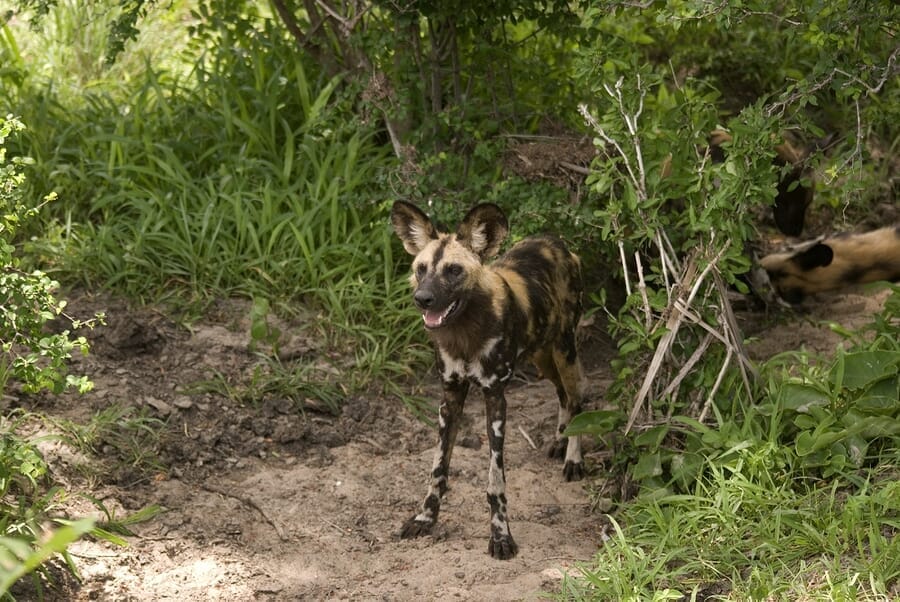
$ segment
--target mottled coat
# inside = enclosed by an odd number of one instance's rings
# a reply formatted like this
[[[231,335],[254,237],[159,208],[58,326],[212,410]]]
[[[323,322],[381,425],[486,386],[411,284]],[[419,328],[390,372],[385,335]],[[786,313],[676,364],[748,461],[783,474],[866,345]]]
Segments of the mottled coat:
[[[454,233],[440,231],[419,208],[399,200],[394,204],[391,217],[393,228],[413,258],[411,281],[414,302],[422,314],[424,324],[434,344],[443,389],[439,417],[439,438],[428,491],[419,512],[404,524],[401,537],[415,537],[429,532],[436,522],[447,483],[450,459],[470,383],[481,389],[485,398],[490,456],[487,493],[491,516],[490,555],[502,559],[512,558],[518,550],[509,529],[503,457],[506,416],[505,389],[520,358],[532,360],[543,375],[555,383],[560,403],[556,439],[550,450],[551,457],[564,457],[564,475],[567,481],[583,478],[583,463],[579,438],[561,435],[572,417],[580,411],[582,400],[582,368],[577,354],[575,333],[582,311],[582,283],[580,261],[560,240],[549,236],[525,238],[491,265],[484,262],[496,255],[509,230],[505,215],[495,204],[481,204],[471,209]]]
[[[781,297],[790,302],[800,302],[805,295],[833,290],[852,285],[878,281],[900,281],[900,224],[861,234],[845,233],[809,241],[787,251],[772,254],[762,258],[759,263],[766,271],[772,284]]]

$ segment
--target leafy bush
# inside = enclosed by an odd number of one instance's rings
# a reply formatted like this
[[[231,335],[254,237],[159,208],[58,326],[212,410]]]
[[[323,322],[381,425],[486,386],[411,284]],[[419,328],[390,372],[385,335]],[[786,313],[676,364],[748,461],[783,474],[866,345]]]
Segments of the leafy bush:
[[[333,349],[356,362],[342,386],[370,386],[374,375],[392,375],[387,388],[395,387],[394,378],[414,373],[410,365],[430,356],[406,300],[406,267],[394,260],[396,244],[387,225],[389,193],[377,183],[389,160],[372,127],[353,115],[344,76],[326,77],[314,62],[297,54],[288,34],[254,8],[246,12],[198,14],[191,44],[184,55],[192,67],[189,73],[156,71],[149,65],[127,84],[86,93],[77,100],[54,96],[52,87],[40,101],[21,107],[41,120],[42,128],[23,139],[22,149],[41,158],[30,179],[32,188],[56,186],[66,191],[66,204],[55,208],[55,222],[31,249],[53,259],[58,275],[90,287],[107,287],[133,298],[166,302],[195,314],[213,298],[234,295],[265,299],[277,311],[287,313],[302,305],[304,314],[326,316],[309,326]],[[33,78],[21,84],[24,92],[37,83]]]
[[[868,465],[892,450],[900,449],[900,407],[897,402],[900,397],[900,287],[895,287],[884,309],[866,329],[873,337],[871,341],[859,335],[849,335],[853,344],[849,351],[839,346],[832,361],[805,366],[801,354],[791,353],[771,361],[770,370],[776,378],[780,367],[782,377],[774,381],[768,400],[757,409],[764,416],[779,416],[782,427],[781,440],[789,445],[796,456],[796,469],[806,474],[827,478]],[[803,366],[799,374],[796,365]]]
[[[0,267],[0,296],[4,301],[0,308],[0,393],[5,392],[10,378],[18,379],[26,391],[50,390],[58,393],[70,386],[84,392],[92,385],[86,378],[67,374],[65,364],[74,348],[87,352],[87,341],[82,337],[71,339],[67,330],[56,335],[43,332],[46,322],[59,316],[66,304],[56,300],[53,291],[57,285],[40,271],[22,271],[13,243],[21,222],[35,215],[39,207],[27,207],[21,193],[23,157],[14,157],[7,162],[5,143],[8,137],[21,131],[24,126],[15,117],[0,118]],[[0,423],[0,593],[5,593],[13,583],[56,554],[61,554],[72,565],[65,551],[68,544],[93,528],[93,521],[70,522],[63,519],[53,519],[52,523],[59,528],[49,537],[45,531],[44,521],[49,519],[48,512],[55,507],[62,492],[57,486],[44,491],[48,469],[39,452],[32,444],[16,436],[6,419]]]
[[[21,122],[11,116],[0,120],[0,223],[0,296],[6,300],[0,308],[0,388],[4,388],[8,378],[14,377],[20,380],[27,391],[50,390],[58,393],[71,385],[81,391],[88,390],[91,385],[87,379],[66,374],[65,364],[74,349],[87,354],[88,346],[85,337],[71,338],[68,330],[55,334],[46,334],[44,327],[46,323],[63,313],[66,303],[56,299],[53,292],[59,285],[40,270],[23,271],[13,245],[17,231],[23,221],[36,215],[40,207],[26,207],[20,189],[24,179],[20,169],[27,161],[20,157],[14,157],[7,163],[4,144],[8,136],[23,129]],[[73,320],[73,328],[93,325],[94,321],[83,323]],[[44,204],[54,199],[55,194],[44,198]]]
[[[882,25],[897,14],[897,7],[881,6],[869,13],[838,4],[802,3],[776,15],[767,1],[736,5],[686,1],[637,10],[612,2],[584,10],[584,26],[605,34],[601,43],[582,47],[578,76],[591,98],[580,108],[600,150],[588,180],[593,213],[584,223],[599,230],[606,258],[625,287],[624,305],[609,321],[620,352],[612,364],[616,379],[609,393],[621,406],[584,415],[571,424],[570,432],[592,433],[614,442],[611,433],[624,423],[627,434],[617,466],[648,489],[690,486],[706,456],[730,449],[744,434],[736,424],[755,424],[756,401],[766,394],[766,377],[747,359],[725,287],[747,290],[744,278],[751,268],[749,244],[756,239],[774,198],[780,171],[773,166],[774,148],[790,130],[809,142],[834,129],[856,142],[854,148],[815,158],[827,174],[826,203],[860,201],[860,192],[876,171],[862,165],[864,126],[881,121],[881,103],[895,97],[896,47],[886,39]],[[810,468],[823,462],[840,471],[840,444],[861,452],[853,437],[856,429],[890,428],[877,415],[877,403],[894,392],[888,383],[896,366],[891,355],[880,351],[878,369],[835,400],[846,368],[854,372],[873,357],[864,352],[837,357],[828,381],[813,392],[807,383],[792,383],[783,395],[814,397],[851,410],[836,415],[832,424],[821,424],[819,410],[802,401],[776,412],[812,412],[794,428],[819,427],[799,438],[799,449]],[[712,129],[725,129],[732,135],[721,161],[713,161],[708,140]],[[896,127],[883,130],[887,138],[870,141],[874,158],[899,139]],[[837,16],[841,6],[849,10],[848,20],[862,25],[851,33]],[[777,33],[789,24],[803,32],[800,40]],[[868,202],[885,199],[884,189],[870,185]],[[867,408],[863,424],[842,428],[859,417],[857,401]],[[839,53],[821,53],[822,44],[834,44]],[[787,470],[801,468],[788,453]],[[767,441],[780,451],[780,436]]]
[[[900,542],[895,535],[900,526],[897,468],[900,463],[900,410],[897,403],[900,380],[900,287],[895,287],[882,312],[859,333],[846,333],[849,348],[838,347],[833,358],[818,358],[799,353],[786,354],[770,361],[760,369],[767,383],[758,404],[746,404],[739,413],[718,414],[715,429],[685,416],[674,416],[670,423],[645,430],[631,440],[630,458],[640,458],[632,468],[634,477],[650,487],[615,515],[612,537],[600,550],[593,566],[564,585],[565,599],[587,600],[624,599],[680,599],[684,596],[720,596],[724,599],[889,599],[900,583]],[[583,414],[581,424],[613,429],[623,418],[619,412],[596,413],[590,420]]]

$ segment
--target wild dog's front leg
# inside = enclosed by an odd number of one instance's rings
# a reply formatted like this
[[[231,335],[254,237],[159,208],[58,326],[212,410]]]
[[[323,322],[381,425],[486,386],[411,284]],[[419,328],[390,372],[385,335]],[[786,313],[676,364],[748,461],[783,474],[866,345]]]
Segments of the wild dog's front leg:
[[[485,389],[487,431],[490,450],[487,497],[491,514],[491,535],[488,551],[491,556],[498,559],[510,559],[516,555],[518,548],[509,530],[503,453],[506,422],[506,401],[501,387],[496,389]]]
[[[412,538],[430,533],[438,518],[441,500],[448,487],[449,465],[460,422],[469,385],[467,381],[455,379],[443,383],[443,394],[439,414],[439,442],[435,455],[430,480],[429,490],[422,504],[420,512],[405,522],[400,533],[401,538]]]

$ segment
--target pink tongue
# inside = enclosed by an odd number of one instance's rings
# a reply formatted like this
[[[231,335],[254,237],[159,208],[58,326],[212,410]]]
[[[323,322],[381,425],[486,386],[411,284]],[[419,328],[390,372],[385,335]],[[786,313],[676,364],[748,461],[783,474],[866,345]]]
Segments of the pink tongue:
[[[443,312],[438,312],[430,311],[426,310],[423,314],[423,318],[426,325],[430,327],[434,327],[440,325],[442,321],[443,317]]]

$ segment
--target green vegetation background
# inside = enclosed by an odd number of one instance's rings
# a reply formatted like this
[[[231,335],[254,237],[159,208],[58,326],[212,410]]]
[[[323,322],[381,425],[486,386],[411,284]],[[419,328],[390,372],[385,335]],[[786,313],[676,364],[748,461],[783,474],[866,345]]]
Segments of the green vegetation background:
[[[217,298],[239,296],[253,299],[254,339],[277,344],[280,335],[266,327],[268,312],[316,315],[314,333],[349,366],[339,387],[305,368],[269,363],[267,377],[287,387],[309,387],[338,412],[341,391],[365,389],[395,395],[426,416],[427,406],[407,393],[429,364],[430,353],[407,298],[407,260],[388,228],[388,207],[397,198],[415,201],[450,224],[475,201],[494,201],[507,211],[516,237],[550,229],[564,235],[586,261],[593,312],[610,308],[610,328],[619,346],[613,395],[622,406],[583,417],[577,427],[614,447],[621,462],[607,468],[642,493],[616,513],[616,533],[581,579],[567,581],[559,596],[590,599],[677,599],[716,594],[728,599],[886,599],[898,592],[898,334],[897,291],[865,336],[852,334],[834,358],[810,358],[802,352],[767,363],[753,387],[743,386],[737,369],[719,371],[726,349],[711,347],[704,363],[649,412],[672,419],[621,438],[621,424],[662,330],[651,330],[640,315],[643,306],[661,316],[666,304],[663,266],[647,266],[648,299],[618,293],[629,266],[619,258],[653,247],[665,232],[667,252],[713,264],[724,281],[736,285],[749,266],[745,245],[758,239],[781,173],[773,164],[774,146],[786,138],[811,152],[805,162],[818,179],[814,211],[828,208],[850,226],[882,204],[895,204],[900,115],[898,7],[891,2],[834,0],[715,2],[410,2],[302,2],[94,2],[22,0],[0,18],[0,115],[8,126],[2,137],[4,303],[3,341],[0,386],[17,379],[36,389],[88,385],[64,373],[64,358],[85,341],[44,340],[41,325],[65,309],[53,296],[56,282],[166,305],[189,321]],[[37,525],[13,528],[25,507],[37,518],[53,510],[16,485],[40,464],[6,418],[3,500],[26,500],[3,506],[9,584],[90,526],[76,522],[48,552],[36,543]],[[592,138],[598,152],[587,176],[533,178],[510,169],[517,143]],[[725,162],[714,164],[703,150],[716,127],[733,134]],[[688,409],[707,394],[713,400],[711,421],[700,424]],[[676,354],[688,359],[703,336],[686,328]],[[715,325],[716,314],[701,306],[700,320]]]

